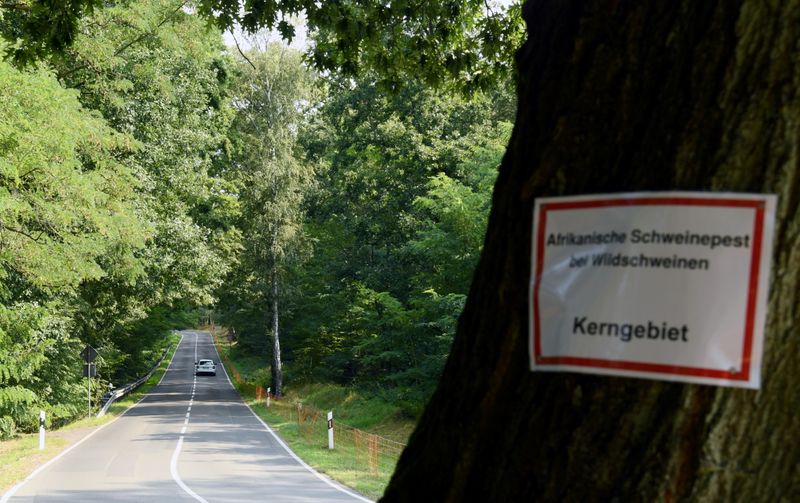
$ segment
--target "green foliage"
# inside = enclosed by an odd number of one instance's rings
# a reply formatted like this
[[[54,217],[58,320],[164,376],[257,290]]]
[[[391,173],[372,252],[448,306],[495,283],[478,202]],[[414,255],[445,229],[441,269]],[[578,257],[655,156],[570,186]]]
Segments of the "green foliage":
[[[101,0],[73,0],[58,2],[43,0],[20,0],[0,3],[0,32],[8,41],[16,41],[15,45],[4,47],[6,55],[23,65],[45,57],[52,52],[64,50],[75,38],[81,17],[92,12],[94,8],[102,5]]]
[[[388,2],[346,0],[338,2],[255,0],[241,3],[237,0],[200,0],[200,12],[214,19],[221,28],[226,29],[237,23],[252,33],[261,28],[276,28],[285,39],[291,39],[294,33],[287,17],[302,12],[315,43],[308,57],[317,70],[339,72],[347,76],[355,76],[365,68],[378,72],[378,84],[383,89],[399,90],[410,80],[437,87],[447,80],[453,87],[466,90],[488,89],[498,82],[509,77],[512,70],[513,52],[520,44],[523,31],[519,4],[506,9],[481,0],[398,1]]]
[[[287,280],[297,288],[286,300],[285,345],[291,379],[321,379],[359,386],[398,404],[409,417],[416,417],[432,391],[446,359],[482,244],[496,170],[510,131],[510,123],[497,119],[504,116],[487,97],[466,101],[417,88],[392,99],[381,94],[373,82],[363,81],[354,86],[337,86],[302,133],[308,162],[316,163],[319,183],[310,194],[305,230],[314,243],[313,255],[290,270]]]
[[[197,10],[224,31],[238,24],[253,34],[263,28],[277,30],[285,40],[291,40],[295,33],[290,18],[301,13],[315,42],[307,57],[315,68],[326,73],[338,72],[346,76],[354,76],[366,70],[377,71],[379,87],[399,91],[409,80],[432,86],[446,85],[463,91],[488,90],[508,79],[512,72],[513,53],[522,41],[523,29],[520,4],[505,7],[483,0],[443,0],[431,1],[409,0],[386,2],[355,0],[324,2],[309,0],[198,0]],[[30,0],[3,4],[0,31],[5,39],[15,44],[6,53],[19,63],[24,64],[53,52],[60,53],[75,40],[82,26],[80,19],[96,7],[117,8],[118,3],[102,4],[96,0]],[[182,11],[185,2],[172,2],[175,12]],[[107,53],[116,57],[116,51]]]
[[[142,247],[145,235],[133,205],[133,178],[128,168],[116,160],[119,155],[130,150],[132,143],[130,139],[111,130],[98,115],[82,108],[74,91],[64,89],[47,70],[41,69],[30,72],[19,72],[6,63],[0,62],[0,163],[0,264],[15,271],[34,286],[47,289],[73,289],[83,280],[101,278],[104,274],[99,259],[104,253],[122,246],[134,249]]]
[[[75,91],[65,89],[48,70],[42,67],[22,72],[0,62],[0,139],[0,274],[3,278],[0,303],[0,416],[4,417],[4,432],[35,429],[38,410],[43,408],[52,422],[74,417],[85,391],[80,382],[79,341],[70,336],[77,297],[83,285],[89,282],[106,280],[108,276],[107,260],[111,256],[123,263],[135,260],[135,254],[144,248],[149,231],[137,210],[136,178],[122,159],[131,154],[135,146],[133,139],[110,128],[100,116],[82,106]]]
[[[498,123],[484,139],[479,139],[465,152],[469,157],[459,166],[460,178],[453,178],[442,172],[430,178],[426,186],[427,192],[415,199],[414,205],[424,215],[413,238],[406,245],[405,250],[422,267],[413,277],[415,287],[442,293],[467,293],[471,282],[471,273],[477,264],[484,236],[487,216],[490,208],[490,194],[494,184],[499,157],[504,149],[503,138],[510,136],[510,123]]]
[[[127,296],[141,300],[142,307],[129,313],[134,320],[152,305],[166,305],[184,298],[203,305],[212,302],[211,292],[218,284],[230,259],[230,243],[238,238],[230,226],[237,213],[237,204],[226,181],[208,174],[224,140],[231,113],[223,102],[227,87],[226,66],[220,55],[221,43],[219,34],[209,31],[198,18],[185,13],[175,1],[133,2],[107,8],[84,24],[86,36],[80,37],[58,66],[58,73],[69,84],[80,89],[83,103],[102,112],[112,126],[135,137],[142,147],[125,161],[133,168],[140,183],[140,211],[151,224],[154,236],[139,261],[142,271],[134,278],[123,273],[118,278],[123,285],[134,279],[137,285]]]
[[[85,396],[85,390],[75,384],[80,370],[77,341],[70,339],[65,330],[65,319],[50,314],[54,306],[41,306],[34,303],[16,303],[8,307],[0,305],[0,360],[3,364],[0,368],[0,417],[4,418],[2,429],[10,436],[17,430],[30,431],[38,425],[38,410],[46,410],[50,421],[58,421],[63,418],[75,416],[78,405]]]
[[[15,424],[13,420],[10,416],[4,416],[0,418],[0,440],[5,440],[11,438],[16,435],[16,431]]]
[[[86,341],[108,350],[103,371],[115,380],[124,380],[145,369],[148,351],[167,329],[177,326],[172,312],[213,303],[213,291],[218,287],[238,249],[239,232],[233,226],[239,210],[235,187],[215,174],[232,113],[226,103],[229,70],[223,56],[220,35],[181,8],[183,4],[172,1],[139,1],[109,6],[82,23],[82,33],[68,51],[55,62],[58,75],[69,85],[79,89],[83,105],[100,111],[111,127],[134,138],[140,147],[121,161],[131,168],[137,181],[137,210],[151,236],[130,261],[119,257],[124,250],[117,248],[104,256],[105,278],[82,283],[76,318],[78,329]]]

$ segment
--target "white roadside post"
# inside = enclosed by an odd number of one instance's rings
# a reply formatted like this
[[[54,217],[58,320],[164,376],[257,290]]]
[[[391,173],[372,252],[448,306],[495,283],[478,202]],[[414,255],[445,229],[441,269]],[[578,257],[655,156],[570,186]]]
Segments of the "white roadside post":
[[[45,447],[45,411],[41,410],[39,414],[39,450],[43,450]]]
[[[327,414],[328,428],[328,449],[334,449],[334,442],[333,419],[333,412],[329,411]]]
[[[270,407],[271,399],[270,400],[271,388],[269,387],[267,388],[266,407]]]

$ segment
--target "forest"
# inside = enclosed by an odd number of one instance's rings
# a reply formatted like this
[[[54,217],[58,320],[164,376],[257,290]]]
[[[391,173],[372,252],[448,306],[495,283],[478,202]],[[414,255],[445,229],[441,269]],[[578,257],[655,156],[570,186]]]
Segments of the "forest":
[[[162,351],[168,331],[212,321],[236,331],[239,350],[264,362],[263,383],[280,395],[283,387],[303,382],[335,383],[400,403],[407,418],[418,418],[442,371],[482,247],[498,167],[511,133],[516,104],[511,83],[458,90],[415,80],[397,87],[384,75],[367,70],[349,74],[328,71],[268,32],[252,35],[244,49],[225,45],[221,29],[184,2],[141,0],[90,9],[74,20],[74,38],[57,51],[23,43],[26,30],[11,8],[0,20],[0,50],[7,55],[0,67],[0,439],[38,428],[38,410],[46,410],[49,424],[59,426],[85,414],[87,385],[80,352],[87,343],[99,351],[92,392],[97,399],[110,384],[123,385],[145,372]],[[316,31],[315,50],[325,49],[330,32]]]

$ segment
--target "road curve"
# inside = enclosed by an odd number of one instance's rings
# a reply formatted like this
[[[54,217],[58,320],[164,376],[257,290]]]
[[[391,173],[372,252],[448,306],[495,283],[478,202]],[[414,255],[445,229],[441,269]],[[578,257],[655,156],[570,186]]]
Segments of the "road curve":
[[[216,376],[193,376],[193,363],[198,358],[219,359],[208,332],[184,331],[176,353],[162,381],[139,403],[118,419],[100,428],[0,498],[0,503],[44,503],[69,501],[92,502],[155,502],[192,501],[212,503],[221,502],[344,502],[369,501],[308,468],[291,453],[246,406],[233,388],[223,368],[219,367]]]

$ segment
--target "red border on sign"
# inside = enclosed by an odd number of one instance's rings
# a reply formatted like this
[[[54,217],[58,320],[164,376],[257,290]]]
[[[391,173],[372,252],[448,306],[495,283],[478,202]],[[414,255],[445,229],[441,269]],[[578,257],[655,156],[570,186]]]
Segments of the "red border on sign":
[[[748,382],[750,377],[752,348],[754,336],[757,298],[763,240],[765,201],[715,198],[665,197],[644,197],[557,202],[540,204],[535,246],[536,258],[535,270],[536,274],[532,293],[533,313],[532,323],[533,351],[533,360],[536,366],[561,365],[603,369],[616,369],[664,374],[712,378]],[[740,367],[741,371],[737,373],[726,370],[649,363],[630,361],[563,356],[553,357],[541,356],[541,334],[539,306],[539,292],[544,263],[544,247],[546,232],[547,216],[549,212],[582,209],[613,207],[617,206],[694,206],[744,208],[752,208],[755,212],[753,235],[753,251],[750,263],[749,289],[747,301],[743,347]]]

